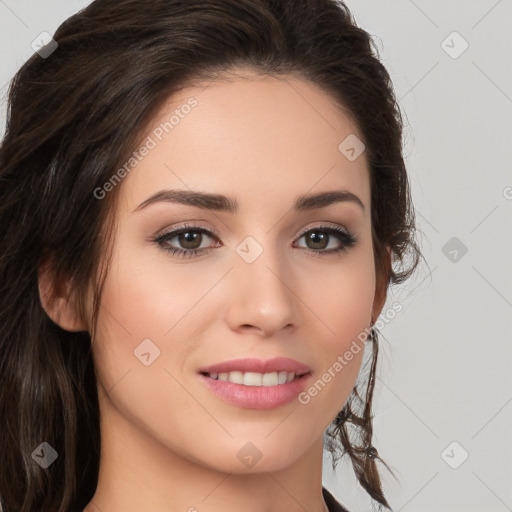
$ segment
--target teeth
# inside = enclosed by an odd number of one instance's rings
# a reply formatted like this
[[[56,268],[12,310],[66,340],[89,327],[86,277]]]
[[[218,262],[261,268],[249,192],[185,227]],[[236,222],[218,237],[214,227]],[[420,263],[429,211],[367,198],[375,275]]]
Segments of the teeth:
[[[233,372],[211,373],[209,375],[212,379],[225,381],[248,386],[273,386],[290,382],[296,377],[294,372],[286,372],[286,371],[267,373],[263,374],[254,372],[249,372],[231,371]]]
[[[226,380],[230,379],[229,380],[229,381],[237,384],[244,384],[244,375],[242,372],[238,371],[232,371],[234,372],[227,373],[226,376]]]
[[[247,386],[261,386],[262,384],[262,374],[251,372],[246,372],[243,376],[243,384]],[[229,374],[227,379],[231,379],[231,374]]]

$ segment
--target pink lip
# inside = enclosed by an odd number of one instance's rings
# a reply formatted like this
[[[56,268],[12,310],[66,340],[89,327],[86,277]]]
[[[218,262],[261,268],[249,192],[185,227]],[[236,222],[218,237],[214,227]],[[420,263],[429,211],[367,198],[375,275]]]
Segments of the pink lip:
[[[250,358],[239,359],[222,362],[217,364],[199,369],[199,373],[227,373],[234,371],[262,373],[268,373],[284,371],[298,375],[302,375],[311,371],[309,367],[293,359],[282,357],[278,357],[269,360],[265,360]]]
[[[308,373],[288,383],[271,386],[246,386],[225,381],[215,380],[208,376],[200,374],[198,376],[209,389],[225,402],[244,408],[251,409],[270,409],[282,406],[295,400],[299,394],[303,392],[306,387],[312,379],[312,375]]]

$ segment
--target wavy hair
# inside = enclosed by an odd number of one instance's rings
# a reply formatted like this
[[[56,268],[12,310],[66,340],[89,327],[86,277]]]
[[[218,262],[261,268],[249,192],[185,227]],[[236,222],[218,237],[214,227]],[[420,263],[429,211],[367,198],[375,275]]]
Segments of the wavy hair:
[[[92,498],[97,484],[100,450],[99,410],[94,361],[91,350],[106,266],[110,256],[119,186],[99,201],[94,194],[130,156],[143,131],[166,99],[183,87],[214,79],[225,71],[245,67],[264,75],[294,74],[324,89],[355,121],[364,139],[370,172],[374,258],[379,287],[400,283],[410,276],[422,255],[414,240],[414,215],[402,150],[402,119],[389,75],[369,34],[357,26],[348,8],[340,0],[96,0],[61,24],[53,36],[58,45],[49,55],[34,53],[18,71],[9,85],[6,130],[0,146],[0,400],[0,502],[4,512],[80,512]],[[373,335],[373,359],[368,389],[362,399],[355,390],[334,422],[336,443],[329,447],[349,455],[361,486],[381,505],[388,507],[376,466],[377,457],[367,455],[372,436],[371,404],[378,344]],[[52,322],[42,306],[37,284],[42,269],[51,269],[58,283],[65,278],[74,284],[69,294],[92,332],[68,332]],[[58,462],[43,470],[31,456],[42,442],[48,442],[58,453]],[[359,445],[349,433],[349,427],[360,431]],[[89,291],[94,299],[90,314],[86,307]],[[356,414],[355,399],[361,399],[360,415]],[[392,266],[386,246],[392,249]]]

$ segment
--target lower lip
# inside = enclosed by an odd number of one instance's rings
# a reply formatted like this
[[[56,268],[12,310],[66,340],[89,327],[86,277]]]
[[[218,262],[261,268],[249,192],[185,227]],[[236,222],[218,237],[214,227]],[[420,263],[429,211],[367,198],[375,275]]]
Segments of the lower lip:
[[[304,390],[312,374],[308,373],[288,383],[271,386],[248,386],[220,380],[216,380],[202,374],[199,374],[200,379],[218,396],[225,401],[243,408],[254,409],[271,409],[279,407],[291,402]]]

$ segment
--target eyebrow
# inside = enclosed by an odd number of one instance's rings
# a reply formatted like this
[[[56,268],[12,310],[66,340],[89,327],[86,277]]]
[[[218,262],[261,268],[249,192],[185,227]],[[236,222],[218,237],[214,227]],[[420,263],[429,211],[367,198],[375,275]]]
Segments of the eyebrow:
[[[160,202],[166,202],[175,203],[205,209],[235,213],[239,212],[239,204],[237,200],[220,194],[205,193],[196,191],[178,190],[161,190],[151,196],[140,204],[133,212],[139,211],[153,204]],[[306,195],[301,195],[296,198],[293,207],[294,211],[299,212],[327,207],[333,204],[343,202],[352,202],[359,205],[364,212],[365,207],[360,198],[351,192],[346,190],[335,190]]]

